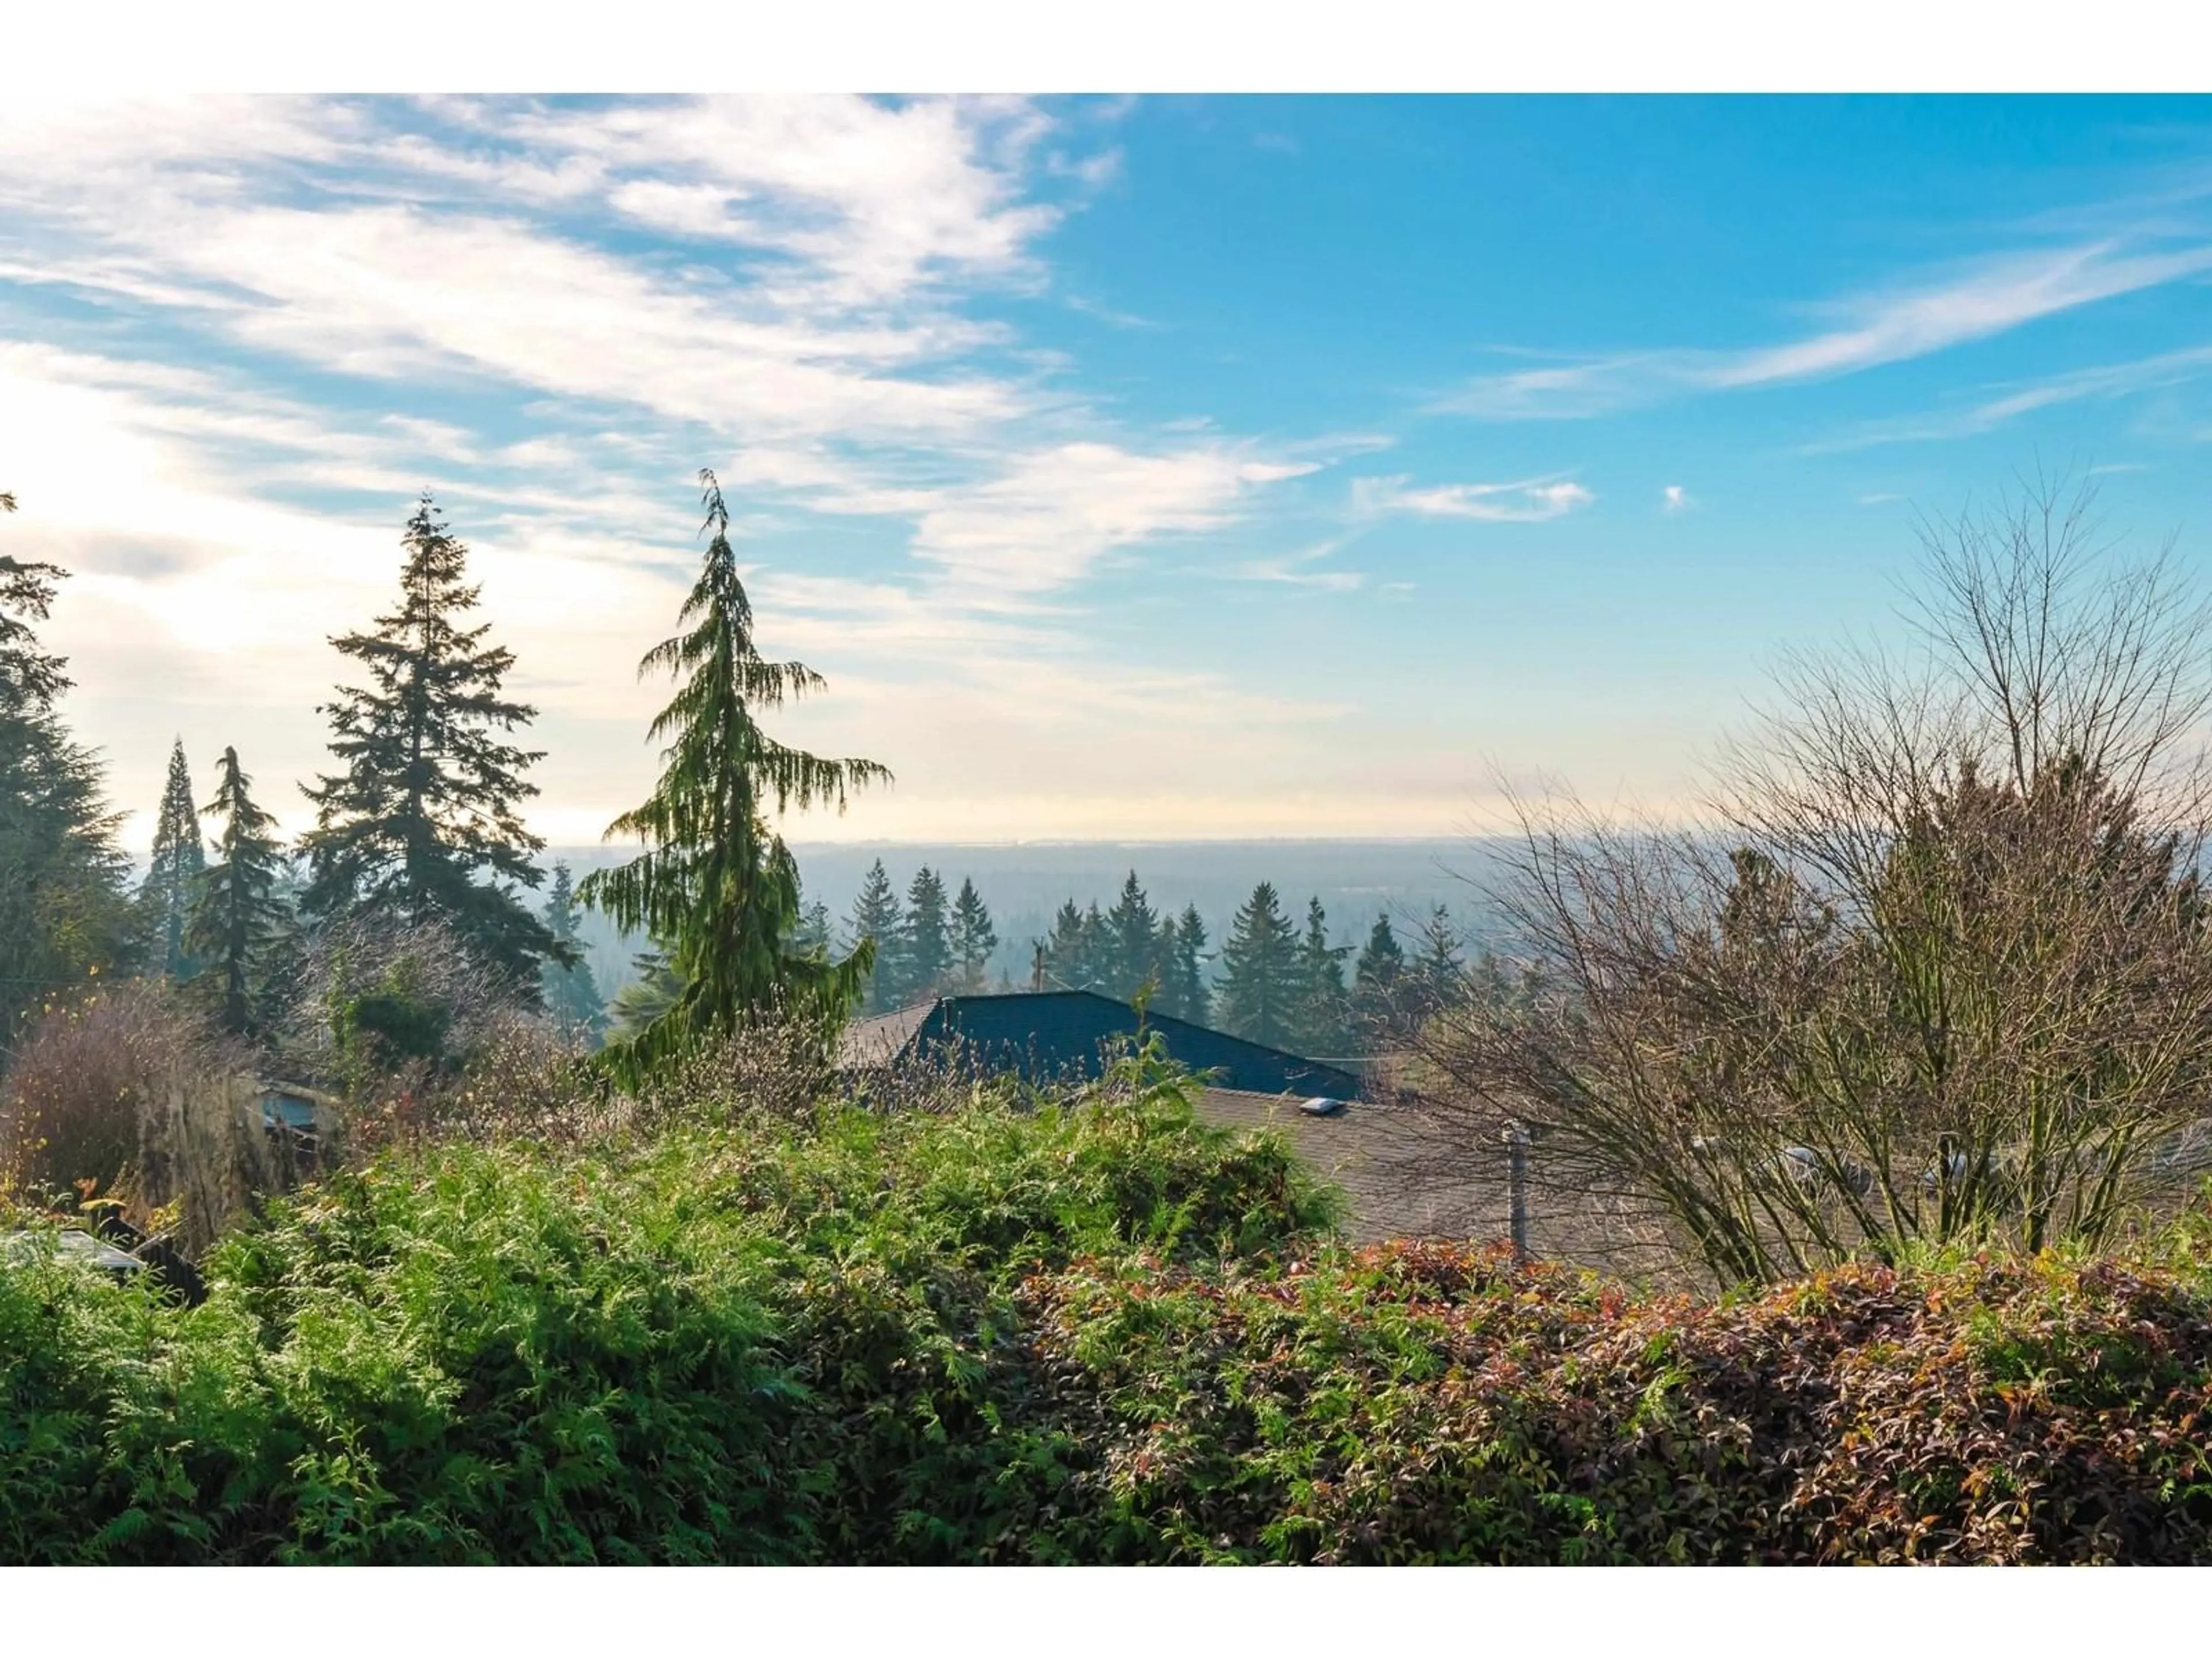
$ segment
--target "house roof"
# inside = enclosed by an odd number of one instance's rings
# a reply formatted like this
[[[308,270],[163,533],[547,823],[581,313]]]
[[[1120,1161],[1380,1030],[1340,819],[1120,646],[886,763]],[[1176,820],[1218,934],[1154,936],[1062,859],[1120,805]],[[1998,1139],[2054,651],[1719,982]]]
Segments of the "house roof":
[[[256,1091],[263,1097],[283,1096],[306,1102],[314,1106],[326,1108],[337,1106],[341,1103],[337,1097],[327,1092],[302,1084],[265,1077],[254,1079]]]
[[[1101,1066],[1101,1046],[1111,1038],[1133,1035],[1139,1019],[1132,1006],[1086,990],[943,996],[849,1025],[841,1040],[839,1064],[854,1070],[883,1066],[933,1044],[958,1043],[1026,1074],[1048,1075],[1073,1068],[1095,1077]],[[1355,1098],[1363,1091],[1359,1078],[1342,1069],[1168,1016],[1148,1012],[1143,1026],[1159,1033],[1171,1057],[1194,1070],[1216,1073],[1224,1086]]]
[[[1312,1116],[1299,1097],[1207,1088],[1195,1102],[1200,1121],[1229,1131],[1272,1130],[1284,1134],[1295,1154],[1314,1172],[1342,1189],[1349,1203],[1344,1229],[1356,1243],[1427,1237],[1500,1242],[1508,1233],[1507,1158],[1502,1143],[1448,1108],[1392,1094],[1381,1101],[1352,1102],[1338,1115]],[[1591,1189],[1571,1168],[1548,1166],[1540,1141],[1529,1155],[1528,1195],[1530,1249],[1538,1256],[1686,1287],[1656,1244],[1650,1224],[1613,1194]]]
[[[840,1036],[838,1064],[841,1067],[862,1069],[889,1064],[909,1048],[924,1021],[934,1012],[938,1000],[933,997],[899,1010],[848,1023]]]
[[[1316,1115],[1304,1110],[1304,1096],[1209,1088],[1196,1101],[1197,1117],[1213,1127],[1235,1131],[1276,1130],[1283,1133],[1299,1158],[1321,1176],[1342,1188],[1351,1205],[1346,1229],[1357,1242],[1426,1237],[1488,1238],[1504,1234],[1505,1219],[1502,1185],[1494,1180],[1455,1178],[1437,1168],[1428,1141],[1429,1126],[1405,1107],[1354,1102],[1335,1115]]]
[[[146,1262],[80,1229],[64,1228],[52,1235],[53,1253],[58,1258],[78,1261],[111,1272],[132,1273],[144,1269]],[[0,1260],[17,1266],[35,1259],[41,1247],[39,1235],[21,1228],[0,1235]]]

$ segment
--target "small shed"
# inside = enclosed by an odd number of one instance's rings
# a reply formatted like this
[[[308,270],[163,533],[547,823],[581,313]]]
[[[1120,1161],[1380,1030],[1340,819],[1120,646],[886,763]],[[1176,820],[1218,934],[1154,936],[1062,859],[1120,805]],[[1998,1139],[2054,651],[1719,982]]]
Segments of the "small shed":
[[[248,1108],[249,1121],[258,1119],[258,1127],[299,1173],[312,1173],[319,1167],[322,1152],[336,1126],[337,1097],[304,1085],[266,1078],[256,1079]]]

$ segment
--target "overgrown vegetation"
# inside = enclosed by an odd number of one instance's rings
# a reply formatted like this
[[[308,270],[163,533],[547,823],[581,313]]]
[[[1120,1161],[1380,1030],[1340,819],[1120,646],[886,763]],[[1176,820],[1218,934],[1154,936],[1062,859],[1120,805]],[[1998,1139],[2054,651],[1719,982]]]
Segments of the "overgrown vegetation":
[[[2098,538],[2087,498],[2047,490],[1990,515],[1929,526],[1914,652],[1804,658],[1784,677],[1783,706],[1726,763],[1709,829],[1677,831],[1611,820],[1559,800],[1530,807],[1516,878],[1500,896],[1542,988],[1529,998],[1463,998],[1425,1031],[1424,1057],[1465,1113],[1468,1141],[1487,1148],[1502,1121],[1527,1124],[1553,1182],[1632,1200],[1720,1285],[1777,1279],[1922,1242],[2021,1249],[2106,1243],[2193,1186],[2212,1121],[2212,943],[2200,884],[2212,805],[2203,723],[2212,710],[2212,611],[2166,555],[2130,563]]]
[[[1262,882],[1224,941],[1216,1015],[1233,1030],[1310,1053],[1418,1040],[1420,1083],[1463,1148],[1531,1131],[1540,1169],[1655,1220],[1724,1298],[1665,1299],[1468,1244],[1342,1245],[1339,1207],[1277,1141],[1209,1132],[1156,1037],[1091,1084],[1024,1086],[952,1054],[845,1086],[832,1064],[836,1030],[875,962],[874,998],[980,984],[997,934],[979,893],[924,868],[901,905],[878,862],[842,960],[769,817],[888,776],[870,761],[823,761],[766,738],[753,713],[820,686],[808,669],[759,657],[719,489],[705,474],[711,545],[675,636],[646,659],[681,680],[652,731],[670,744],[653,798],[617,823],[643,851],[528,912],[527,707],[501,696],[511,657],[465,629],[465,549],[424,502],[408,528],[401,610],[335,642],[372,680],[340,696],[300,921],[272,822],[225,750],[211,869],[178,744],[149,878],[131,902],[95,759],[70,742],[55,709],[68,678],[35,638],[63,572],[0,557],[0,1559],[104,1562],[2189,1561],[2212,1559],[2212,1224],[2193,1185],[2212,1159],[2212,966],[2200,864],[2212,823],[2210,614],[2160,561],[2114,570],[2056,502],[1933,531],[1923,658],[1812,660],[1763,744],[1738,753],[1715,839],[1532,812],[1513,915],[1524,954],[1468,966],[1442,908],[1407,947],[1382,920],[1350,968],[1315,899],[1302,933]],[[1064,908],[1035,971],[1204,1018],[1203,925],[1157,912],[1133,871],[1114,909]],[[94,1215],[208,1255],[179,1304],[60,1255],[54,1227]],[[602,1008],[574,949],[578,901],[650,936],[646,981],[616,998],[613,1062],[586,1052]],[[263,1115],[270,1075],[337,1097],[307,1185]]]
[[[642,1121],[570,1138],[432,1138],[278,1202],[209,1257],[210,1298],[185,1312],[58,1261],[0,1269],[0,1559],[104,1562],[2191,1560],[2212,1553],[2212,1480],[2203,1416],[2212,1374],[2212,1288],[2201,1230],[2137,1265],[1949,1259],[1907,1268],[1854,1267],[1728,1306],[1634,1301],[1600,1281],[1466,1246],[1402,1244],[1353,1252],[1331,1241],[1332,1206],[1272,1139],[1233,1140],[1193,1123],[1182,1081],[1153,1055],[1126,1060],[1104,1084],[1058,1103],[940,1078],[933,1109],[882,1112],[826,1103],[803,1054],[738,1056]]]
[[[116,984],[48,1010],[0,1080],[0,1218],[9,1198],[71,1212],[84,1200],[123,1201],[149,1230],[173,1231],[189,1251],[203,1247],[280,1176],[256,1123],[246,1115],[251,1056],[236,1040],[218,1033],[166,980],[142,979]]]

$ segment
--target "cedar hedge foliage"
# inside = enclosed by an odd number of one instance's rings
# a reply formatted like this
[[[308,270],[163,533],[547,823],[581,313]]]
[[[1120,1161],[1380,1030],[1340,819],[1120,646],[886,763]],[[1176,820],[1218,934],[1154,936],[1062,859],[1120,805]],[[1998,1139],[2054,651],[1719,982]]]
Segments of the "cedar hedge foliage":
[[[2212,1561],[2212,1285],[2199,1228],[2142,1262],[1952,1260],[1905,1269],[1856,1266],[1750,1300],[1640,1302],[1596,1279],[1455,1244],[1349,1249],[1330,1241],[1334,1200],[1306,1182],[1280,1142],[1221,1137],[1161,1091],[1132,1104],[884,1116],[834,1108],[810,1125],[694,1123],[595,1151],[447,1146],[397,1155],[286,1200],[210,1259],[210,1298],[184,1311],[57,1261],[0,1269],[0,1559],[15,1562]]]

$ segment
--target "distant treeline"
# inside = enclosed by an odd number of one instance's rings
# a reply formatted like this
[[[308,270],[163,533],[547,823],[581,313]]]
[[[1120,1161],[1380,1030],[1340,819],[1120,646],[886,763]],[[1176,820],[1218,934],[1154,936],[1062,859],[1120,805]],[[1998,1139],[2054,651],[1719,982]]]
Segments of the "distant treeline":
[[[945,877],[924,865],[901,897],[879,858],[870,868],[840,939],[833,939],[825,906],[810,905],[805,944],[825,947],[875,941],[875,968],[864,995],[863,1012],[883,1012],[935,994],[1027,990],[1089,990],[1127,1001],[1143,994],[1150,1009],[1310,1056],[1348,1054],[1391,1042],[1466,980],[1465,940],[1442,904],[1421,923],[1409,951],[1386,915],[1378,915],[1362,947],[1331,944],[1327,915],[1318,897],[1309,898],[1303,929],[1290,918],[1273,883],[1257,883],[1217,949],[1194,904],[1176,915],[1155,908],[1136,872],[1131,869],[1112,908],[1066,899],[1044,938],[1033,943],[1025,975],[989,971],[1001,943],[988,903],[968,877],[949,899]],[[1501,971],[1486,954],[1476,965],[1480,973]]]

